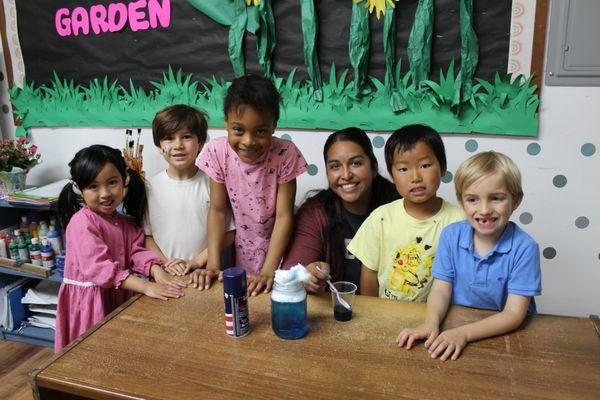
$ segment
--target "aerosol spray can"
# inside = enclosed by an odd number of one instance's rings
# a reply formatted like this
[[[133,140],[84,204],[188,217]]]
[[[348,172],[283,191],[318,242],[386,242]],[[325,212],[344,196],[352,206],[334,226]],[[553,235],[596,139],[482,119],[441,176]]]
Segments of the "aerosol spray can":
[[[226,332],[228,336],[236,338],[243,337],[248,335],[250,326],[249,323],[246,273],[244,269],[235,267],[226,269],[223,273],[224,301],[225,305]]]

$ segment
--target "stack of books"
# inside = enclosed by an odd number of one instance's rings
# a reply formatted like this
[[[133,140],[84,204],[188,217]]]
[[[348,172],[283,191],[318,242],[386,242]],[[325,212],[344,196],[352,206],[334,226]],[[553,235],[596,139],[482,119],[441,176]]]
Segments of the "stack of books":
[[[27,207],[50,207],[55,205],[62,189],[69,181],[68,179],[64,179],[46,185],[30,188],[23,191],[13,193],[7,196],[6,200],[7,200],[9,204],[16,206]]]

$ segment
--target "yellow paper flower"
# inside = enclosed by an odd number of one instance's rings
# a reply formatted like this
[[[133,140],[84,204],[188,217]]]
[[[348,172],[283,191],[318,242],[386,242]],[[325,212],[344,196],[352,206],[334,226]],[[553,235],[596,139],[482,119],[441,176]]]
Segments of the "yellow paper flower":
[[[369,8],[369,13],[373,14],[372,13],[375,8],[377,20],[381,15],[385,15],[386,9],[386,1],[390,6],[395,7],[394,0],[353,0],[356,4],[360,3],[364,1],[365,5],[365,8]]]
[[[247,5],[249,6],[253,3],[254,6],[259,6],[260,4],[260,0],[246,0]]]

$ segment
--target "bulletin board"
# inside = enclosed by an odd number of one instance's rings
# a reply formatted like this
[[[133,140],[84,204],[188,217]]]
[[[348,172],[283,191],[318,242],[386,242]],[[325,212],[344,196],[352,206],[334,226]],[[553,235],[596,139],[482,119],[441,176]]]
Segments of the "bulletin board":
[[[409,123],[426,123],[445,133],[481,133],[532,136],[537,135],[539,101],[534,68],[533,41],[523,44],[515,39],[522,31],[536,32],[545,17],[536,16],[525,23],[518,20],[546,5],[547,0],[401,0],[120,0],[71,0],[47,1],[3,0],[5,19],[2,33],[9,79],[15,82],[10,91],[15,116],[23,129],[38,126],[148,126],[159,109],[171,104],[187,103],[208,111],[211,126],[222,126],[222,100],[231,79],[246,72],[270,76],[282,94],[283,104],[279,128],[336,129],[352,124],[367,130],[388,131]],[[525,67],[517,56],[526,53]]]

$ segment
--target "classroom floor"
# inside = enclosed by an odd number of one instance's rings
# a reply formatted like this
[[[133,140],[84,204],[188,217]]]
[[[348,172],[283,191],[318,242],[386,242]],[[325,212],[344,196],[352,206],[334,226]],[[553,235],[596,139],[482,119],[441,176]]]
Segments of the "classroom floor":
[[[0,341],[0,399],[7,400],[33,400],[32,389],[29,384],[28,375],[31,370],[39,366],[53,355],[52,349],[17,342],[5,341]]]

